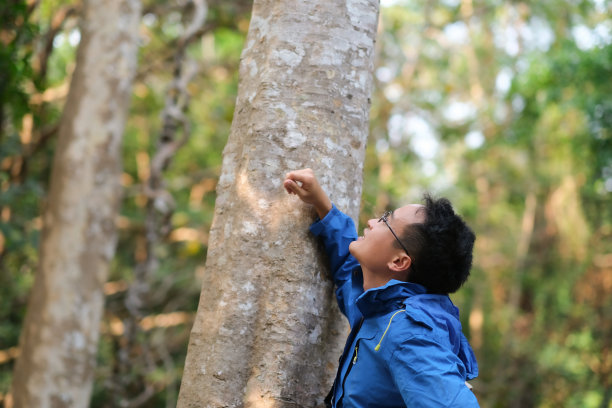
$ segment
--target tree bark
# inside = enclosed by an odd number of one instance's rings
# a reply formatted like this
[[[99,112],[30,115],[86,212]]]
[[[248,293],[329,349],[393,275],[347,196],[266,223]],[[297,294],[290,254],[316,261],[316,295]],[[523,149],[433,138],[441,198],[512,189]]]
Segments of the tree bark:
[[[116,239],[115,222],[120,202],[121,141],[129,106],[132,80],[136,70],[140,4],[138,0],[118,0],[98,1],[85,1],[76,68],[61,123],[50,183],[50,189],[44,214],[44,225],[40,251],[40,263],[30,297],[20,345],[21,353],[15,368],[12,390],[15,407],[87,407],[91,396],[101,316],[104,302],[103,286],[108,274],[109,264],[115,253]]]
[[[346,326],[337,309],[325,263],[307,227],[313,220],[313,211],[285,193],[282,184],[285,172],[311,166],[335,204],[355,219],[359,211],[363,165],[368,127],[374,48],[379,6],[377,0],[317,1],[285,0],[256,0],[240,68],[240,81],[234,118],[223,161],[198,313],[192,331],[178,403],[178,407],[241,407],[318,406],[331,385],[346,334]]]

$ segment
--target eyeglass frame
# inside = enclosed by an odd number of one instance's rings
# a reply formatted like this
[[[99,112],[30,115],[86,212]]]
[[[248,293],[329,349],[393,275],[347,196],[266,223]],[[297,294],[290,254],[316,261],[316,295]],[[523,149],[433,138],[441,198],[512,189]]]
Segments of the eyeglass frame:
[[[401,241],[397,235],[391,227],[388,221],[388,217],[394,213],[391,211],[387,211],[378,219],[379,224],[382,220],[389,229],[398,243],[412,261],[412,258],[407,249]]]

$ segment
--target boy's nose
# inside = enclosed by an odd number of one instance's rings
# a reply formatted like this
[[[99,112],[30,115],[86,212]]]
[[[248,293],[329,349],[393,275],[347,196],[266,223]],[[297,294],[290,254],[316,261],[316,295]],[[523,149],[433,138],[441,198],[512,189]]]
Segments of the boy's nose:
[[[368,227],[371,229],[375,226],[378,221],[377,219],[369,219],[367,222]]]

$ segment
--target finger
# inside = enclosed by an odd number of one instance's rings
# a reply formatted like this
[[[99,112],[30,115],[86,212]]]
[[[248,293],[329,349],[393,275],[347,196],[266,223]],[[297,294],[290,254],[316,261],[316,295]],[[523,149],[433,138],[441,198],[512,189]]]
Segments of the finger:
[[[300,191],[301,189],[297,183],[290,179],[288,179],[284,181],[283,185],[285,189],[286,189],[288,193],[293,194],[300,195]]]
[[[286,178],[291,179],[291,180],[303,183],[308,181],[312,179],[313,177],[312,171],[309,169],[301,169],[303,170],[299,170],[291,172],[287,174]]]

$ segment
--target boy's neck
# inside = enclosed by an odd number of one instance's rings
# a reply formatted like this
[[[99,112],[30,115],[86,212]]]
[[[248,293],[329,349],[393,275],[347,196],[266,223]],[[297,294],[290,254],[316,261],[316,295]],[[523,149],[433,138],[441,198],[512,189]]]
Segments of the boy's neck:
[[[363,279],[363,285],[364,291],[374,288],[381,287],[387,284],[392,278],[390,275],[381,274],[372,272],[362,267]]]

